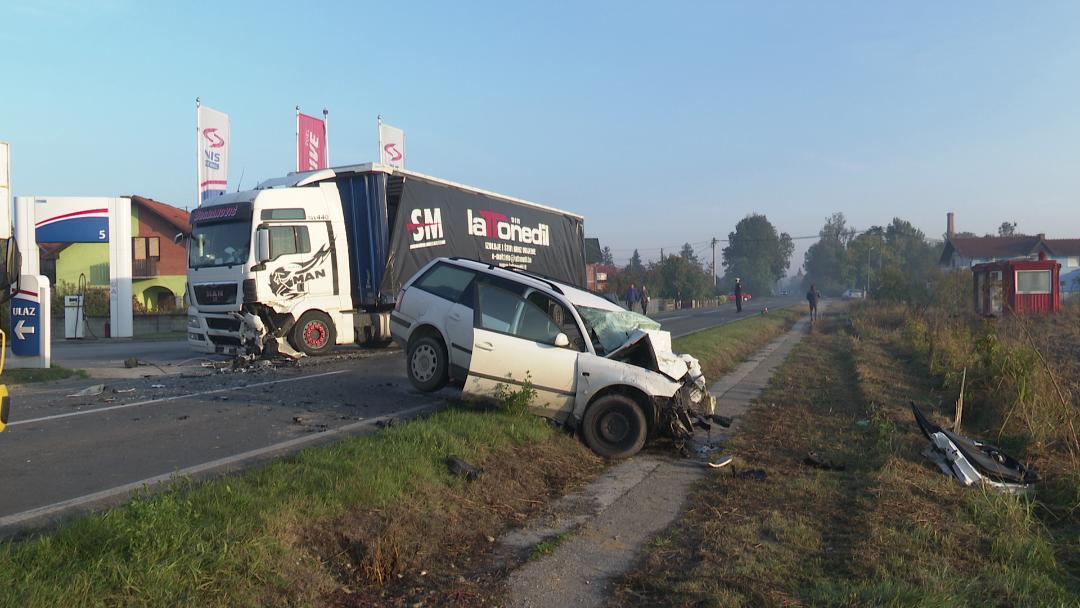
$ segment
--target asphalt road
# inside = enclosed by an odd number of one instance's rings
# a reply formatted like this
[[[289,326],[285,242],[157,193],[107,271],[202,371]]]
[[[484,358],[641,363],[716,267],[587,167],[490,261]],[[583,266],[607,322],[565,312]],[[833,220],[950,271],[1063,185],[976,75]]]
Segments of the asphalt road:
[[[727,303],[717,308],[691,309],[672,311],[652,315],[653,318],[660,322],[663,328],[672,333],[673,337],[677,338],[690,333],[736,320],[739,318],[759,314],[766,307],[773,310],[800,303],[802,297],[795,295],[753,298],[750,302],[744,303],[743,313],[737,313],[734,303]]]
[[[376,418],[435,407],[458,395],[452,387],[432,395],[416,392],[407,381],[400,349],[354,351],[292,365],[259,368],[248,372],[222,372],[200,366],[206,358],[190,351],[184,341],[136,342],[88,342],[54,344],[54,361],[64,366],[105,371],[92,379],[73,379],[42,386],[13,386],[13,410],[8,429],[0,437],[0,463],[0,533],[47,522],[62,514],[118,502],[144,483],[156,484],[175,472],[197,475],[240,468],[298,448],[310,441],[317,442],[365,430]],[[675,311],[655,316],[675,337],[740,318],[731,303],[721,308]],[[778,307],[797,302],[797,298],[763,298],[744,306],[743,316],[758,314],[763,306]],[[111,375],[131,355],[159,365],[126,370],[124,376]],[[105,384],[100,395],[77,397],[67,396],[94,384]]]

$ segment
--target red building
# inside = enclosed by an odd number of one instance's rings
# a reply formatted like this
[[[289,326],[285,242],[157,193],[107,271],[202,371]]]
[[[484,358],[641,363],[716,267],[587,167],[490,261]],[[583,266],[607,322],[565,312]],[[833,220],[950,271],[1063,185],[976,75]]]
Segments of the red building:
[[[1061,297],[1059,278],[1061,264],[1040,253],[1039,260],[1005,260],[972,266],[974,289],[974,302],[976,313],[984,315],[1051,313],[1060,311]]]

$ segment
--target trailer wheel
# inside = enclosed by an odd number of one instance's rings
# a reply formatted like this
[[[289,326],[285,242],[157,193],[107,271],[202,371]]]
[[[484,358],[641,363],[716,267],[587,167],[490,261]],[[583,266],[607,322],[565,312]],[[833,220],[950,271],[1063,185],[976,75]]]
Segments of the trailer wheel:
[[[632,456],[642,449],[646,440],[648,429],[646,418],[641,406],[631,398],[625,395],[614,393],[600,397],[589,406],[584,415],[581,426],[581,433],[586,444],[597,454],[608,459],[622,459]]]
[[[328,315],[320,311],[309,311],[304,313],[293,327],[289,338],[294,348],[310,356],[317,356],[327,354],[336,342],[336,331],[332,321]]]

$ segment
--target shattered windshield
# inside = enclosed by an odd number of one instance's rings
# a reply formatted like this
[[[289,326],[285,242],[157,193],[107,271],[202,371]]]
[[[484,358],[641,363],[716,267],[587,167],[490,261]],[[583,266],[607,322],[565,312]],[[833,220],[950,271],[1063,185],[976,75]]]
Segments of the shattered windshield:
[[[624,344],[632,333],[636,330],[657,330],[661,328],[659,323],[643,315],[626,310],[615,311],[588,307],[578,306],[577,310],[585,323],[599,354],[603,356],[614,351]]]
[[[251,235],[251,224],[248,220],[207,224],[194,224],[188,248],[190,268],[239,265],[247,262]]]

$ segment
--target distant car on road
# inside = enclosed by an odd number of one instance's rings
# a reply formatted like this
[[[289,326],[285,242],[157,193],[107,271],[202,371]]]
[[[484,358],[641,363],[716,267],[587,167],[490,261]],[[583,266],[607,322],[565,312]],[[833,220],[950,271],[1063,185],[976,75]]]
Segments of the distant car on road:
[[[846,300],[861,299],[865,298],[865,290],[849,289],[842,293],[842,300]]]
[[[529,383],[536,392],[530,409],[579,431],[586,444],[602,457],[626,458],[640,451],[647,438],[666,432],[682,438],[693,432],[695,422],[704,422],[715,413],[715,400],[709,393],[698,360],[689,355],[675,355],[671,349],[671,337],[657,322],[583,290],[534,275],[468,260],[439,258],[425,265],[403,288],[391,317],[391,335],[406,349],[406,371],[414,387],[424,392],[436,391],[454,380],[463,383],[466,396],[495,399],[503,390]]]
[[[752,298],[752,294],[745,292],[742,295],[744,302],[749,302]],[[735,301],[735,295],[732,291],[728,296],[729,301]]]

